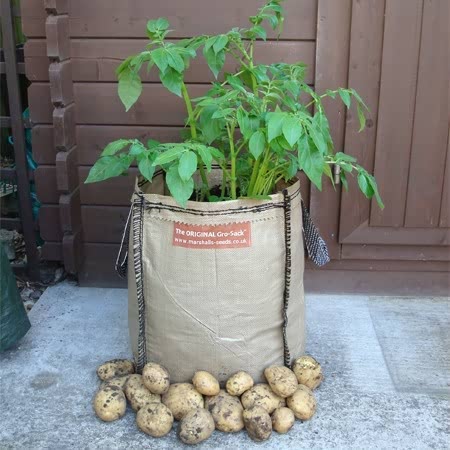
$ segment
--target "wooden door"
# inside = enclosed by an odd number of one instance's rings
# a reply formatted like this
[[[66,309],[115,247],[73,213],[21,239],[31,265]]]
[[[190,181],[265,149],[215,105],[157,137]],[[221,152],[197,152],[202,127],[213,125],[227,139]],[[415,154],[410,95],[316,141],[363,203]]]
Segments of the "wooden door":
[[[353,0],[351,24],[348,85],[356,89],[368,103],[371,113],[367,131],[357,133],[357,116],[352,109],[347,115],[344,147],[346,152],[353,155],[375,174],[386,208],[381,211],[374,201],[370,202],[358,193],[355,181],[350,185],[350,193],[342,193],[338,241],[341,245],[341,259],[372,259],[374,254],[380,259],[445,261],[449,259],[450,234],[449,229],[449,191],[450,187],[449,138],[449,25],[448,0],[374,0],[361,2]]]

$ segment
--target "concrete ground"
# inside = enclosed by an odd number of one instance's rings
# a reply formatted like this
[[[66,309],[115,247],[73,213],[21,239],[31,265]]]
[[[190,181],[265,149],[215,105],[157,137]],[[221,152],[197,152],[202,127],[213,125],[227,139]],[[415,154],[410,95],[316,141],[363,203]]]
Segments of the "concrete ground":
[[[227,434],[216,432],[199,449],[395,449],[448,449],[450,444],[449,382],[450,350],[449,328],[450,315],[448,298],[396,298],[356,296],[308,295],[307,299],[308,351],[323,364],[326,380],[317,391],[318,411],[310,422],[297,422],[287,435],[273,434],[270,440],[260,444],[253,443],[245,433]],[[47,290],[30,313],[32,328],[18,346],[0,355],[0,449],[102,449],[176,449],[185,447],[176,439],[176,427],[166,438],[154,439],[138,431],[131,410],[122,420],[112,423],[102,423],[93,413],[91,399],[98,385],[95,369],[99,364],[109,359],[129,356],[127,329],[126,290],[80,288],[68,283],[63,283]]]

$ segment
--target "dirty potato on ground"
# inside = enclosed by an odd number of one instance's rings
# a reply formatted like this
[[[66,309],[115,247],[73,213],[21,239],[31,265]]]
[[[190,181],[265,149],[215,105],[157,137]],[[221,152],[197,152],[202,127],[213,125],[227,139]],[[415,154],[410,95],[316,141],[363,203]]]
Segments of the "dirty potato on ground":
[[[295,417],[301,420],[309,420],[314,414],[316,410],[316,401],[314,396],[311,390],[307,386],[299,384],[296,391],[292,396],[287,398],[287,405],[294,413]]]
[[[324,379],[321,366],[313,357],[306,355],[296,359],[293,363],[292,369],[296,376],[299,384],[302,384],[313,390],[319,386]]]
[[[213,375],[206,371],[197,371],[194,375],[192,382],[197,391],[202,394],[208,396],[213,396],[218,394],[220,390],[220,386],[218,381]]]
[[[106,386],[97,392],[94,398],[93,404],[96,415],[103,421],[110,422],[119,419],[125,414],[126,408],[126,402],[125,395],[119,387],[115,386]]]
[[[174,419],[172,413],[166,406],[161,403],[149,403],[138,410],[136,417],[136,422],[139,429],[145,433],[153,437],[161,437],[169,433],[172,428]]]
[[[217,429],[224,432],[236,432],[242,430],[244,427],[243,416],[242,418],[243,410],[242,405],[238,397],[232,396],[224,390],[220,390],[218,395],[206,398],[205,406],[212,415]]]
[[[143,382],[149,391],[155,394],[163,394],[167,392],[169,388],[170,384],[170,376],[168,371],[162,366],[158,364],[154,363],[147,363],[144,367],[142,372],[142,376]]]
[[[295,416],[292,410],[286,407],[282,407],[276,409],[272,414],[272,429],[281,434],[287,433],[291,429],[295,422]]]
[[[129,360],[123,359],[115,359],[106,362],[98,367],[97,372],[98,377],[103,381],[107,380],[114,377],[127,375],[135,373],[135,368],[133,362]]]
[[[178,436],[184,444],[197,444],[204,441],[210,437],[216,427],[212,416],[210,412],[203,408],[197,408],[197,409],[189,411],[183,418],[180,423]]]
[[[244,371],[239,371],[231,376],[228,380],[226,384],[226,389],[229,394],[233,396],[240,396],[246,391],[253,387],[254,381],[250,374]]]
[[[265,369],[264,372],[265,377],[269,384],[272,390],[279,396],[285,398],[291,396],[295,391],[298,385],[298,382],[296,376],[293,371],[286,367],[282,366],[272,366]]]
[[[258,442],[266,440],[271,436],[272,430],[272,423],[271,418],[267,411],[261,406],[255,406],[244,410],[243,415],[244,424],[250,438]]]
[[[270,414],[276,409],[282,406],[285,406],[285,399],[281,397],[274,393],[268,384],[261,383],[257,384],[247,391],[242,395],[241,400],[242,404],[245,409],[249,409],[254,406],[262,406]]]
[[[125,385],[124,391],[127,398],[128,399],[133,410],[137,411],[144,406],[149,403],[160,402],[161,400],[160,395],[151,393],[145,386],[143,383],[142,376],[137,374],[133,374],[129,376],[129,377]]]
[[[129,376],[125,375],[126,376],[122,376],[114,377],[102,382],[100,386],[100,389],[106,386],[116,386],[123,390],[127,381]]]
[[[168,391],[162,396],[162,401],[171,411],[176,420],[181,420],[185,414],[187,414],[190,410],[204,407],[204,400],[202,395],[196,390],[192,384],[188,383],[175,383],[170,386]]]

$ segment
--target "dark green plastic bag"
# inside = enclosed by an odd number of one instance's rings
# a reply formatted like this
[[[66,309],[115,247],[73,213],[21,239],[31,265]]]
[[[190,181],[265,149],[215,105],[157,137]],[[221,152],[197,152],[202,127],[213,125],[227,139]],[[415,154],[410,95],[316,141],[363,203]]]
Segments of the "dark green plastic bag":
[[[15,278],[11,269],[10,264],[2,243],[0,243],[0,352],[9,348],[25,335],[31,326],[16,284]]]

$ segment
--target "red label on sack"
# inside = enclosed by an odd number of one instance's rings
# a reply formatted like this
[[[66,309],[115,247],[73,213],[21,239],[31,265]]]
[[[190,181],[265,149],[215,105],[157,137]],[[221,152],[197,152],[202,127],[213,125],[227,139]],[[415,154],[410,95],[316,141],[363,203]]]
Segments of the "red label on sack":
[[[251,226],[250,222],[237,223],[224,225],[191,225],[178,222],[174,222],[173,245],[188,248],[209,249],[232,248],[242,248],[251,246]]]

